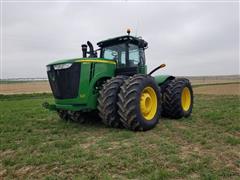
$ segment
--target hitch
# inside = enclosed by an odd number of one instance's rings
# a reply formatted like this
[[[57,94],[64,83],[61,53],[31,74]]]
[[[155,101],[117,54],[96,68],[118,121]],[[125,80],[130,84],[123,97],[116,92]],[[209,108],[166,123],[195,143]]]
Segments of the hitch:
[[[49,104],[48,102],[44,102],[43,104],[42,102],[42,107],[47,109],[51,111],[56,111],[57,109],[55,104]]]

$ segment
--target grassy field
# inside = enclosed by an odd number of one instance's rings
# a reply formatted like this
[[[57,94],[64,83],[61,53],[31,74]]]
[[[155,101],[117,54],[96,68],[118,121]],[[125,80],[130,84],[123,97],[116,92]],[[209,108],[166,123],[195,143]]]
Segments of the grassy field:
[[[17,84],[21,83],[19,84],[24,83],[40,83],[45,82],[43,83],[48,83],[48,81],[46,80],[36,80],[38,81],[32,80],[0,80],[0,84]]]
[[[240,179],[240,101],[239,96],[233,96],[195,95],[195,106],[192,116],[187,119],[177,120],[162,119],[155,129],[145,132],[132,132],[127,130],[107,128],[96,120],[86,124],[80,124],[61,121],[55,113],[47,111],[41,107],[41,103],[45,101],[52,101],[51,96],[47,94],[39,95],[22,95],[0,96],[0,179],[5,178],[10,179],[14,178],[29,179],[41,178],[46,179],[64,179],[68,178],[85,179],[157,179]]]

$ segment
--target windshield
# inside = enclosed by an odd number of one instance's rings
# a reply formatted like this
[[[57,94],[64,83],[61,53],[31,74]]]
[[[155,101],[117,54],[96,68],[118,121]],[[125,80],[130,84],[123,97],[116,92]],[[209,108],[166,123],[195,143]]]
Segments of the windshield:
[[[145,64],[144,63],[144,57],[142,57],[141,49],[136,45],[132,44],[128,44],[124,43],[125,44],[119,44],[102,48],[101,57],[105,59],[114,60],[117,62],[117,66],[120,67],[134,67]],[[128,54],[125,53],[128,52]]]
[[[117,61],[119,67],[120,66],[124,66],[126,63],[126,44],[119,44],[117,45],[111,46],[103,48],[102,51],[102,58],[107,59],[113,60]]]

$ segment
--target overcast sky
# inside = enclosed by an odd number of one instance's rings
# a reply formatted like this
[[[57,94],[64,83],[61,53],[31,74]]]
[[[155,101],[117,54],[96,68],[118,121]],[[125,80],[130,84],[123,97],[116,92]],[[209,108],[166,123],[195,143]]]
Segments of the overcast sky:
[[[96,49],[98,41],[112,37],[126,34],[126,29],[131,27],[132,35],[142,36],[148,43],[149,47],[146,51],[148,71],[162,63],[166,63],[166,68],[158,73],[177,75],[224,75],[239,74],[239,4],[236,2],[215,2],[193,3],[173,2],[169,3],[163,2],[130,2],[125,1],[116,3],[104,2],[95,3],[79,2],[44,2],[40,3],[20,2],[3,2],[1,14],[2,16],[2,66],[1,70],[2,78],[11,78],[46,77],[46,70],[45,65],[55,60],[81,57],[81,45],[90,39]]]

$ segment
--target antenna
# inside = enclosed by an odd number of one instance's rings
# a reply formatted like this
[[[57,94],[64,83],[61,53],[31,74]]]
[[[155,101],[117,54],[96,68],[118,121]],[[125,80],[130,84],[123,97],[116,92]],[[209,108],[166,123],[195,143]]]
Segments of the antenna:
[[[138,32],[139,22],[139,18],[137,21],[136,29],[135,33],[136,31],[135,35],[137,38]]]

